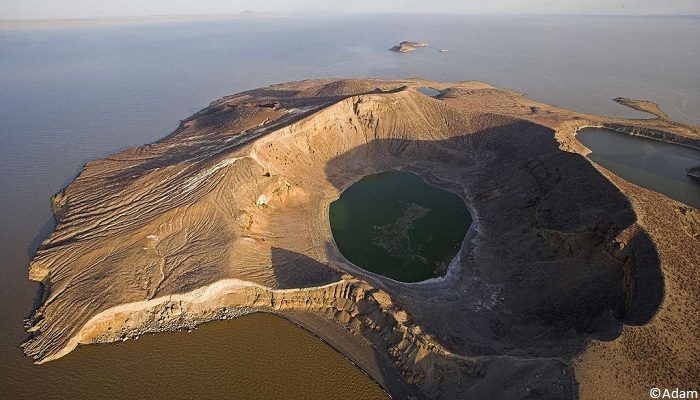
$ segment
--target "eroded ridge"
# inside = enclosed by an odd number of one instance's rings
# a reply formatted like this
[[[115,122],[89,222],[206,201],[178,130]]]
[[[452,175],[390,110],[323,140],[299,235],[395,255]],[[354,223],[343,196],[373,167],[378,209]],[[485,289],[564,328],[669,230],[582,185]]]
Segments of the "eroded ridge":
[[[58,225],[31,262],[29,277],[43,283],[43,303],[27,323],[33,337],[22,348],[39,363],[60,357],[81,344],[119,340],[147,332],[189,328],[203,322],[263,311],[285,315],[330,342],[395,396],[547,398],[638,398],[651,386],[694,384],[700,373],[700,305],[696,210],[628,183],[585,159],[587,149],[575,140],[575,131],[586,126],[604,126],[696,147],[700,141],[699,129],[664,119],[628,120],[585,115],[532,101],[519,94],[477,82],[443,83],[414,80],[396,81],[370,80],[315,80],[276,85],[223,98],[182,122],[179,128],[163,140],[88,163],[80,175],[52,200]],[[345,260],[332,241],[327,207],[344,189],[365,175],[399,168],[417,173],[430,182],[458,193],[473,212],[474,225],[445,279],[423,284],[401,284],[363,271]],[[428,86],[441,91],[435,99],[413,89]],[[596,391],[602,378],[607,392]]]

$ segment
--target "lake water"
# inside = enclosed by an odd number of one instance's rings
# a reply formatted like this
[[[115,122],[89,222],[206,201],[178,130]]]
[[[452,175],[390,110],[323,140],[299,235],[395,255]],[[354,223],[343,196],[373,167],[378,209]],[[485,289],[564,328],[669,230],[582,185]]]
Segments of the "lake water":
[[[369,400],[387,399],[387,395],[379,386],[327,344],[282,318],[267,314],[253,314],[235,320],[204,324],[189,333],[184,332],[142,336],[138,339],[109,345],[97,345],[81,347],[57,361],[23,370],[34,375],[23,378],[24,387],[7,399],[24,398],[48,400],[91,398],[120,399],[280,399],[284,398],[317,399],[324,398],[330,393],[336,393],[339,398],[355,398]],[[260,343],[266,344],[263,352]]]
[[[439,95],[441,93],[440,91],[433,88],[427,87],[419,87],[415,89],[426,95],[431,97],[435,97]]]
[[[582,112],[625,117],[648,117],[611,101],[617,95],[656,101],[671,117],[687,123],[700,124],[700,54],[697,50],[700,22],[694,18],[554,17],[500,17],[429,15],[376,16],[242,18],[227,20],[49,30],[0,31],[0,255],[0,303],[0,388],[3,397],[19,399],[66,395],[69,389],[62,382],[78,382],[80,376],[105,380],[125,365],[105,362],[123,346],[84,348],[71,355],[73,362],[34,367],[17,348],[26,337],[21,321],[32,311],[38,284],[27,281],[27,263],[37,247],[52,228],[49,198],[75,177],[84,162],[158,139],[171,132],[181,120],[221,96],[278,82],[320,77],[416,77],[444,81],[479,80],[524,93],[532,98]],[[174,369],[182,359],[205,357],[209,366],[243,365],[250,360],[229,357],[239,344],[204,331],[198,336],[182,332],[183,341],[197,336],[189,348],[156,339],[132,342],[134,357],[157,357],[162,370]],[[290,397],[309,383],[307,379],[293,379],[282,373],[251,377],[248,385],[261,381]],[[130,384],[115,382],[109,391],[91,385],[69,390],[71,399],[111,398],[116,387],[127,391]],[[401,40],[424,40],[432,46],[401,55],[386,50]],[[259,354],[269,352],[285,334],[262,336],[259,341],[249,343]],[[163,386],[174,384],[176,378],[163,374],[151,378]],[[134,363],[129,366],[146,377],[151,372]],[[261,333],[269,327],[266,321],[254,321]],[[235,336],[234,322],[221,325]],[[451,48],[450,53],[437,53],[438,48]],[[199,379],[207,386],[205,369]],[[337,371],[329,367],[327,380]],[[166,350],[157,350],[159,342]]]
[[[462,199],[457,195],[428,184],[415,173],[393,171],[367,176],[346,189],[337,200],[330,204],[329,215],[333,237],[341,253],[355,265],[372,272],[403,282],[417,282],[445,275],[448,265],[457,253],[472,222],[471,216]]]
[[[700,150],[639,137],[635,137],[607,129],[595,128],[581,129],[577,134],[577,139],[593,152],[587,156],[593,161],[632,183],[654,190],[696,208],[700,208],[700,180],[687,175],[685,168],[700,164]]]

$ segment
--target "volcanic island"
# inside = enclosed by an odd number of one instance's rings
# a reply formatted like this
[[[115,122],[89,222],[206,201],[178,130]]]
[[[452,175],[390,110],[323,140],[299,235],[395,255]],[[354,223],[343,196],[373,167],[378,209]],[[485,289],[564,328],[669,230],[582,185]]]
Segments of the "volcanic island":
[[[29,278],[42,284],[41,304],[26,324],[31,337],[21,348],[39,364],[59,358],[81,345],[125,340],[145,333],[191,329],[204,322],[263,312],[280,315],[315,333],[360,367],[395,398],[624,399],[646,398],[649,388],[695,387],[700,367],[700,211],[658,193],[630,183],[585,158],[590,151],[576,140],[577,129],[599,127],[700,148],[700,129],[665,118],[623,119],[583,114],[536,102],[521,94],[473,81],[446,83],[420,80],[328,79],[279,84],[225,97],[185,120],[165,139],[87,163],[77,178],[51,200],[57,225],[30,263]],[[399,282],[367,271],[349,262],[336,247],[329,222],[329,206],[343,191],[366,176],[395,169],[415,173],[430,184],[457,194],[471,210],[472,225],[443,277],[416,283]],[[416,205],[406,224],[428,212]],[[625,98],[626,104],[649,110],[648,103]],[[424,86],[440,92],[433,98],[416,90]]]
[[[428,45],[427,43],[415,41],[403,41],[397,45],[390,48],[389,50],[402,53],[413,51],[420,47],[427,47]]]

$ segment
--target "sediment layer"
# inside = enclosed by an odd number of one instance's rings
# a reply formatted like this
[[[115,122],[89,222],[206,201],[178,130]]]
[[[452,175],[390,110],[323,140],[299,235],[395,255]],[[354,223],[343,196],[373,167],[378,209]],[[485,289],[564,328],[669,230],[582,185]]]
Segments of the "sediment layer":
[[[39,363],[58,358],[80,344],[115,341],[148,332],[195,327],[198,323],[261,311],[289,315],[321,336],[347,344],[337,348],[364,368],[391,393],[434,398],[637,398],[661,382],[679,386],[696,384],[700,354],[700,327],[698,210],[626,182],[582,156],[589,151],[575,139],[575,131],[586,126],[605,126],[689,145],[700,143],[699,129],[662,118],[645,120],[614,119],[582,114],[535,102],[517,93],[476,82],[444,83],[415,80],[395,81],[371,80],[316,80],[282,84],[225,97],[182,122],[179,128],[164,140],[88,163],[80,175],[52,200],[58,225],[30,263],[29,278],[44,284],[44,302],[27,323],[33,337],[22,348]],[[365,175],[393,169],[414,171],[430,182],[458,193],[473,212],[475,225],[446,279],[423,284],[402,284],[366,272],[346,261],[332,241],[327,207],[344,189]],[[605,379],[606,391],[598,391],[601,371],[617,371],[617,378]],[[435,99],[413,89],[427,85],[442,91]]]

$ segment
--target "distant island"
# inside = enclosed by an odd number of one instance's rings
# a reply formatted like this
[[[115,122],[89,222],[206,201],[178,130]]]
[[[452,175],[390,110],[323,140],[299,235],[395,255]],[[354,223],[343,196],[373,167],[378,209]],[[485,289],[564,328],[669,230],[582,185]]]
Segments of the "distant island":
[[[273,16],[273,13],[269,12],[260,12],[252,10],[244,10],[238,15],[241,17],[254,17],[269,16]]]
[[[394,46],[389,49],[390,51],[401,52],[408,52],[413,51],[417,48],[422,47],[427,47],[428,45],[427,43],[415,41],[403,41],[398,45]]]
[[[700,148],[700,128],[662,118],[626,119],[585,114],[534,101],[516,92],[473,81],[450,83],[421,80],[327,79],[284,83],[224,97],[184,120],[173,133],[159,141],[87,163],[76,179],[52,199],[57,225],[30,262],[29,279],[43,283],[39,306],[25,324],[30,336],[22,351],[40,363],[60,358],[80,345],[128,340],[147,333],[191,329],[204,322],[229,319],[256,312],[279,314],[316,334],[354,362],[397,399],[556,399],[609,400],[644,398],[651,387],[695,387],[700,371],[700,295],[700,211],[627,181],[584,157],[591,151],[575,138],[579,128],[598,127]],[[329,222],[329,205],[362,177],[393,170],[415,173],[426,182],[458,195],[474,219],[444,277],[407,285],[352,265],[336,245]],[[384,225],[380,232],[417,232],[425,211],[417,207],[408,218],[397,212],[400,224]],[[648,103],[626,99],[625,103],[662,114]],[[420,88],[434,88],[440,97],[425,95]],[[421,42],[403,42],[399,47],[424,47]],[[394,248],[383,235],[381,244]]]

